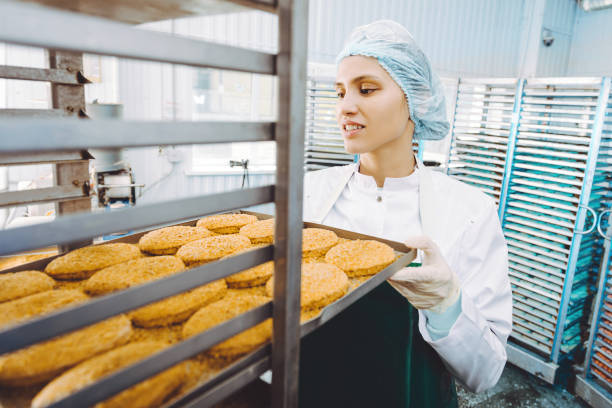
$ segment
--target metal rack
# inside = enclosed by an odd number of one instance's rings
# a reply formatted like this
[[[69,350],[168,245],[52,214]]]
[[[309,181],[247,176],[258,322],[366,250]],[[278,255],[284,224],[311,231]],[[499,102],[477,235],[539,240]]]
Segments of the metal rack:
[[[309,78],[307,86],[307,109],[305,151],[305,171],[315,170],[333,166],[349,164],[354,161],[355,157],[345,151],[342,137],[337,123],[335,111],[337,96],[333,79]]]
[[[611,249],[612,239],[612,195],[609,194],[603,198],[603,208],[598,219],[597,230],[598,234],[604,238],[603,252],[599,275],[597,295],[593,304],[593,310],[590,327],[591,331],[588,342],[583,374],[576,377],[576,393],[595,407],[612,407],[612,253]],[[608,99],[607,114],[602,131],[602,143],[598,161],[602,164],[600,172],[600,184],[605,184],[609,187],[612,183],[612,93]]]
[[[553,383],[560,365],[572,357],[585,340],[584,326],[588,317],[589,303],[601,258],[602,238],[594,233],[598,216],[606,207],[606,199],[612,190],[605,171],[607,164],[601,161],[602,154],[608,151],[606,133],[602,131],[610,89],[610,78],[544,78],[538,79],[460,80],[449,165],[449,174],[478,187],[495,198],[499,204],[499,215],[508,244],[509,256],[509,272],[514,298],[512,343],[508,347],[509,361]],[[492,113],[486,108],[484,100],[495,106]],[[481,118],[468,113],[483,114]]]
[[[279,53],[275,55],[141,30],[119,22],[18,2],[0,3],[0,41],[40,47],[72,53],[89,53],[179,64],[277,75],[279,79],[279,113],[277,123],[237,123],[205,122],[171,123],[103,121],[89,122],[67,118],[40,120],[11,119],[0,122],[0,161],[7,163],[16,157],[62,153],[71,157],[88,148],[116,148],[173,144],[200,144],[275,140],[278,146],[276,184],[234,192],[183,199],[107,213],[64,216],[45,224],[0,231],[0,254],[8,254],[53,244],[72,244],[121,229],[136,229],[194,218],[208,214],[270,202],[276,205],[276,244],[216,263],[202,266],[171,277],[94,300],[85,304],[39,318],[0,332],[0,353],[9,352],[97,322],[101,320],[205,284],[274,258],[276,282],[273,302],[268,303],[113,374],[55,403],[52,407],[89,406],[168,368],[270,317],[274,323],[273,347],[266,347],[231,366],[192,393],[189,401],[182,401],[178,406],[210,406],[253,380],[269,368],[273,369],[272,402],[274,407],[297,407],[297,392],[300,327],[299,322],[299,300],[301,252],[301,228],[289,228],[302,222],[302,192],[307,13],[307,2],[303,0],[278,0],[275,4],[265,1],[238,1],[244,7],[264,8],[279,14]],[[88,13],[122,20],[124,15],[112,15],[113,10],[125,11],[122,7],[113,8],[94,0],[78,3]],[[216,11],[220,2],[214,0],[184,1],[175,0],[171,9]],[[145,20],[148,9],[157,17],[163,2],[149,0],[149,7],[130,8]],[[66,2],[42,1],[47,4],[60,6]],[[130,9],[129,2],[114,1],[123,5]]]
[[[512,124],[511,120],[516,103],[517,86],[520,86],[520,81],[513,79],[462,79],[458,83],[456,105],[453,121],[452,136],[447,165],[447,173],[460,180],[477,187],[493,197],[498,205],[500,200],[507,150],[511,132],[516,130],[511,129]]]
[[[78,152],[65,152],[17,154],[1,158],[0,165],[7,166],[29,164],[53,164],[55,186],[51,187],[0,193],[0,207],[55,202],[56,214],[66,214],[91,210],[89,175],[89,161],[91,157],[86,150]],[[13,118],[37,118],[86,117],[84,85],[90,82],[83,76],[82,55],[78,53],[53,51],[49,52],[49,69],[9,66],[0,66],[0,78],[16,80],[42,81],[50,82],[52,109],[0,109],[0,118],[8,119]],[[75,244],[82,246],[85,242]]]

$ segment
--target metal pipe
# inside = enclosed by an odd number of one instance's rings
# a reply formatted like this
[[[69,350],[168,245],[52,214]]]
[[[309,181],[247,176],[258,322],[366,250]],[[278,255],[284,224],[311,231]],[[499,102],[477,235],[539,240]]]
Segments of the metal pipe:
[[[241,48],[173,36],[168,34],[139,29],[132,26],[103,19],[19,2],[0,2],[0,41],[59,50],[82,52],[160,62],[258,73],[272,75],[276,74],[275,55]]]
[[[277,150],[275,246],[274,325],[271,363],[273,372],[272,387],[272,408],[298,408],[298,391],[300,336],[300,272],[301,268],[303,176],[306,80],[306,73],[308,14],[308,0],[278,0],[279,28],[279,50],[276,69],[279,78],[279,93],[277,139]]]
[[[8,120],[0,121],[0,137],[3,141],[0,147],[0,162],[5,156],[9,157],[16,152],[71,151],[95,148],[119,148],[167,145],[170,141],[174,145],[268,141],[275,140],[275,124],[264,122],[168,122],[100,120],[99,121],[65,120]],[[40,143],[40,134],[45,134],[45,144]]]
[[[195,197],[169,201],[103,213],[73,215],[60,218],[48,223],[0,231],[0,255],[11,254],[26,250],[41,248],[51,245],[70,243],[115,232],[119,229],[125,230],[143,228],[154,225],[159,225],[175,221],[191,219],[204,215],[226,210],[237,209],[270,202],[274,200],[275,187],[271,185],[237,191]]]

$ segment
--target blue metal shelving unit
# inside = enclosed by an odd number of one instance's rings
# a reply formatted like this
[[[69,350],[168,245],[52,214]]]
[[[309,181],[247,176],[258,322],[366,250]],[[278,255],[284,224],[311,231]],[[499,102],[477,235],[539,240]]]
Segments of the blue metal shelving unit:
[[[597,288],[597,293],[594,301],[590,327],[591,329],[587,345],[583,374],[576,378],[575,392],[594,407],[612,407],[612,253],[611,249],[612,231],[612,195],[610,189],[612,182],[612,93],[608,99],[606,114],[602,127],[602,134],[600,150],[597,160],[599,172],[594,177],[599,181],[595,184],[605,192],[601,195],[602,207],[598,217],[597,234],[605,241],[602,249],[602,258]]]
[[[448,167],[448,174],[479,188],[496,199],[509,251],[509,273],[514,296],[513,331],[508,349],[509,361],[550,382],[555,382],[559,366],[571,361],[586,339],[590,302],[602,257],[603,238],[595,233],[596,219],[609,205],[608,200],[612,193],[609,176],[609,128],[606,116],[612,116],[609,106],[610,78],[539,78],[531,79],[460,79]]]

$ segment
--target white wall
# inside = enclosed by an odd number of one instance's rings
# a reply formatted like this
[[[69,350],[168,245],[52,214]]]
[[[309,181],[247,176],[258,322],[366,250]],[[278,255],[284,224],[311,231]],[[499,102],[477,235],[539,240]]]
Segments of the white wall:
[[[567,72],[568,76],[612,76],[612,8],[602,10],[587,12],[578,9],[575,23]]]
[[[548,30],[554,38],[553,44],[547,48],[540,40],[536,76],[540,77],[553,76],[566,76],[568,65],[576,15],[578,8],[577,3],[573,0],[547,0],[541,29]]]
[[[527,0],[465,0],[459,1],[437,0],[423,0],[415,1],[393,0],[372,1],[366,0],[310,0],[309,46],[310,60],[322,62],[334,62],[335,56],[341,49],[345,39],[354,27],[379,19],[393,19],[404,25],[408,29],[430,59],[435,69],[443,76],[514,76],[517,72],[518,39],[524,24],[522,10]]]

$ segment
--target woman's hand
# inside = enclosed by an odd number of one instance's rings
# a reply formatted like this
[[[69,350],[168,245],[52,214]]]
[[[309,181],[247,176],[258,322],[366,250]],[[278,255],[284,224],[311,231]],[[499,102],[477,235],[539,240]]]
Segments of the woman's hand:
[[[424,255],[422,266],[402,269],[389,278],[389,283],[405,297],[416,308],[441,313],[456,302],[460,294],[460,283],[456,274],[450,269],[438,247],[432,240],[425,236],[412,237],[405,241],[405,245],[410,248],[416,248],[422,250]]]

